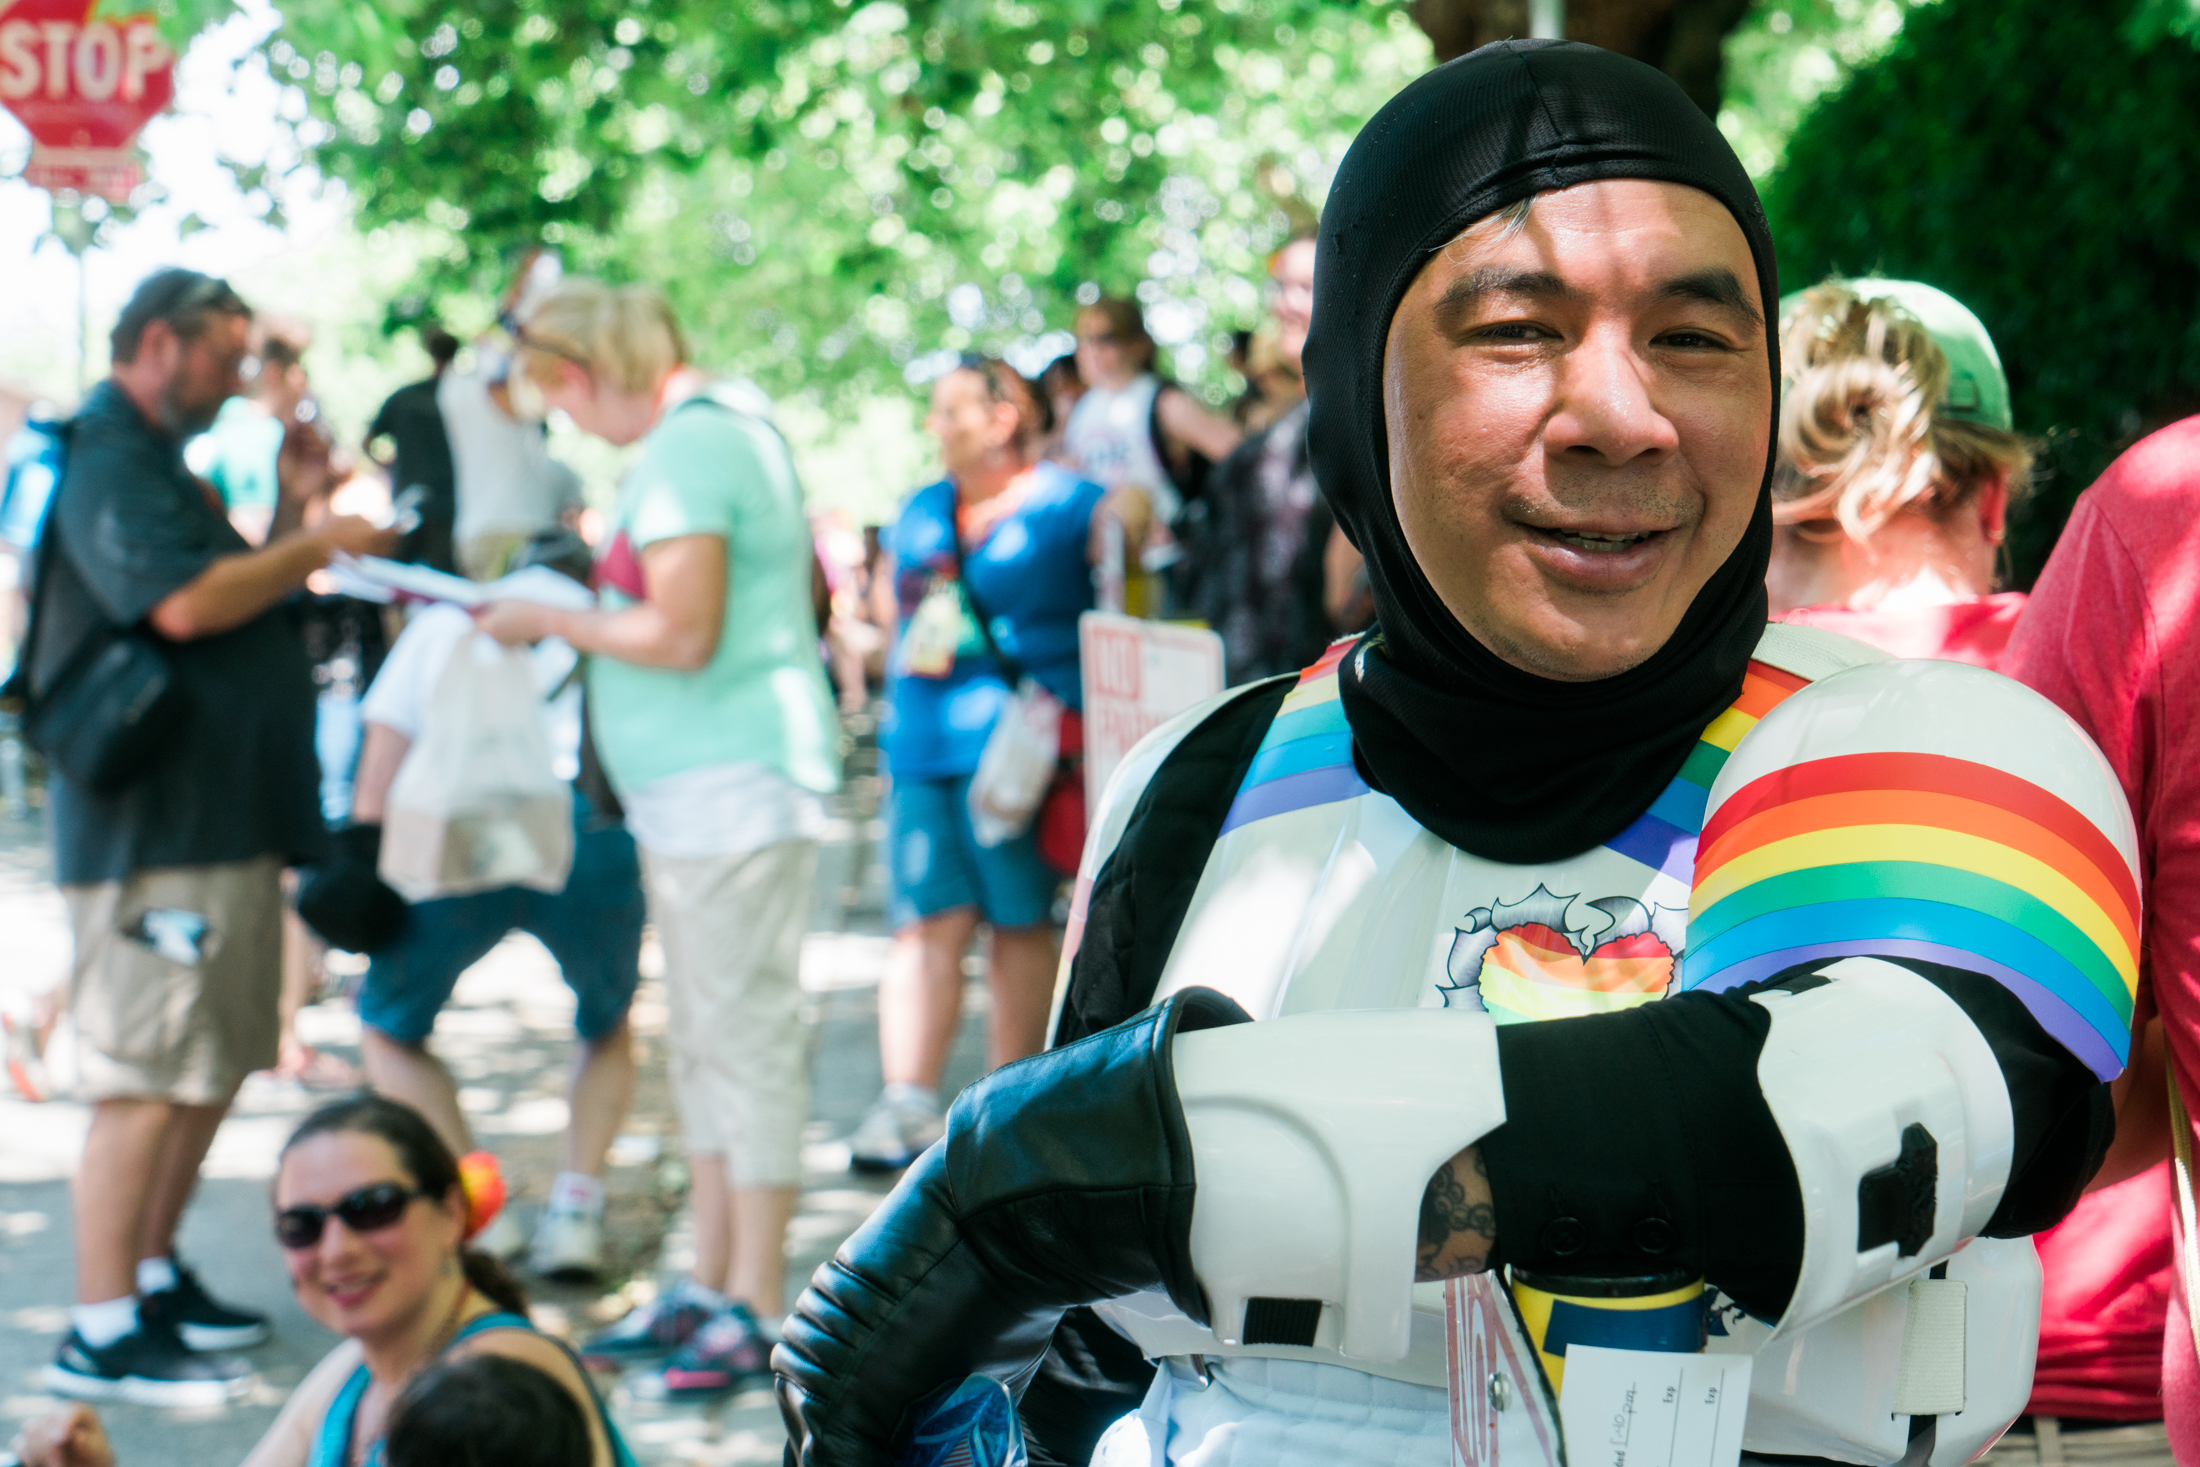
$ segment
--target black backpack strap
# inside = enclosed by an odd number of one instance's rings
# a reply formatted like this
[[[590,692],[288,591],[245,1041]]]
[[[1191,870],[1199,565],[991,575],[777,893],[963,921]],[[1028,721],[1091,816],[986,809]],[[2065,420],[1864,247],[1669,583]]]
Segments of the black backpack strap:
[[[1247,685],[1190,731],[1164,759],[1140,795],[1119,843],[1098,872],[1088,899],[1083,933],[1052,1042],[1057,1047],[1120,1023],[1149,1007],[1209,856],[1251,764],[1285,696],[1298,682],[1294,674]]]

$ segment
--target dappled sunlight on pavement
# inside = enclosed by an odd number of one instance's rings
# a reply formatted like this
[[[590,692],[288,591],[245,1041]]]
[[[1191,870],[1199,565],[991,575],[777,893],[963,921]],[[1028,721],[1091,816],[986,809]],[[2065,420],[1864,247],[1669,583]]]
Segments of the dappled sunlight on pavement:
[[[226,1467],[241,1460],[297,1382],[335,1341],[292,1302],[269,1226],[267,1188],[283,1138],[325,1096],[268,1073],[252,1076],[216,1139],[180,1248],[218,1295],[274,1316],[276,1339],[248,1354],[260,1376],[250,1397],[225,1411],[189,1413],[119,1405],[101,1408],[124,1466]],[[823,855],[801,974],[813,1064],[813,1111],[804,1149],[805,1191],[789,1237],[789,1291],[797,1289],[889,1191],[892,1179],[850,1175],[844,1138],[879,1088],[875,989],[887,959],[880,862],[862,846],[880,835],[876,820],[839,820]],[[513,936],[467,973],[438,1021],[434,1043],[460,1083],[462,1104],[481,1143],[499,1154],[521,1223],[531,1226],[555,1173],[574,1003],[546,952],[531,938]],[[27,1104],[0,1082],[0,1442],[51,1402],[37,1382],[67,1328],[72,1289],[68,1191],[88,1113],[67,1097]],[[693,1259],[682,1206],[686,1182],[665,1073],[663,966],[651,940],[633,1013],[643,1066],[634,1114],[613,1148],[606,1225],[607,1276],[598,1287],[574,1287],[523,1276],[543,1326],[575,1340],[649,1298]],[[647,1401],[638,1378],[600,1377],[616,1416],[644,1464],[778,1463],[784,1440],[767,1382],[707,1403]],[[42,834],[34,826],[0,822],[0,929],[8,932],[0,1004],[12,1013],[65,974],[69,945],[61,899],[46,877]],[[300,1017],[305,1042],[358,1064],[359,1023],[348,996],[330,994]],[[949,1091],[975,1077],[982,1054],[983,975],[974,961],[964,1027],[949,1068]],[[70,1078],[57,1054],[56,1080]]]

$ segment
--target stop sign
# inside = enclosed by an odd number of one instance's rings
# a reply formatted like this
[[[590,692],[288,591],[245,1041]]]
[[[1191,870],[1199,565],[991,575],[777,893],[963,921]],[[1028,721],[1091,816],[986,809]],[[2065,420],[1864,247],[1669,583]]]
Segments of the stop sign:
[[[0,4],[0,104],[21,120],[37,145],[25,178],[47,188],[74,188],[122,198],[142,177],[127,147],[146,122],[168,106],[173,96],[173,54],[150,15],[90,18],[96,0],[7,0]]]

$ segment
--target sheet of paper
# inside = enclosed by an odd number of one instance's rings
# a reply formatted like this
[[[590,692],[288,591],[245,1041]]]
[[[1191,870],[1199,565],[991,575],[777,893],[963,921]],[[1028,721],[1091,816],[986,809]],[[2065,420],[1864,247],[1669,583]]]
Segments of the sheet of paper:
[[[348,594],[358,594],[346,582],[354,582],[418,600],[442,601],[470,607],[486,599],[484,585],[425,566],[394,561],[382,557],[338,555],[329,568]]]
[[[1449,1279],[1444,1286],[1447,1352],[1447,1392],[1451,1419],[1452,1467],[1562,1467],[1558,1423],[1538,1366],[1502,1283],[1493,1272]]]
[[[1751,1357],[1634,1351],[1576,1345],[1567,1349],[1559,1407],[1569,1467],[1737,1467],[1743,1440]]]
[[[328,568],[340,591],[370,599],[398,599],[445,602],[468,608],[498,599],[512,599],[577,610],[595,607],[596,595],[586,586],[542,565],[526,568],[491,582],[481,583],[416,564],[397,562],[382,558],[339,555]]]

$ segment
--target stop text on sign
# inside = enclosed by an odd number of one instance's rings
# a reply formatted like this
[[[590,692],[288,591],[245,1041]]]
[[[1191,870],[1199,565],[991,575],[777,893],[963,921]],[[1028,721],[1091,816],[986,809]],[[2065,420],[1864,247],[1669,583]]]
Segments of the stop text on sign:
[[[119,24],[100,21],[81,23],[58,19],[0,21],[0,100],[19,101],[39,97],[52,101],[137,102],[145,97],[149,81],[168,68],[174,57],[152,20],[139,17]]]

